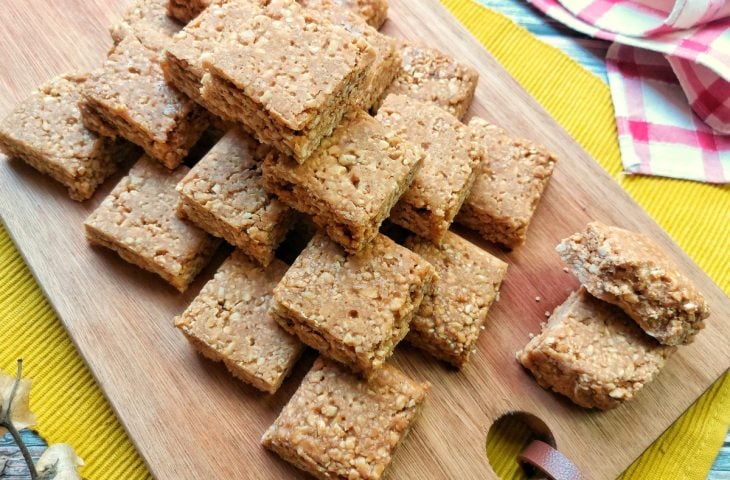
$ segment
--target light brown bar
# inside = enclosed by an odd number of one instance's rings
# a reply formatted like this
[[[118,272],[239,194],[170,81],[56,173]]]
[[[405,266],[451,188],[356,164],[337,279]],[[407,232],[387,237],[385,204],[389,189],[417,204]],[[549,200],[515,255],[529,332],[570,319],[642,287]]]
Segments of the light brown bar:
[[[219,0],[214,2],[198,16],[184,27],[167,45],[162,60],[162,66],[166,79],[179,90],[202,105],[216,115],[220,116],[224,111],[218,112],[213,105],[206,102],[200,94],[203,77],[205,73],[203,66],[203,55],[210,55],[226,35],[233,35],[237,26],[245,24],[257,14],[261,13],[262,8],[258,0]]]
[[[400,74],[384,94],[402,94],[410,96],[416,99],[437,104],[461,120],[470,107],[478,81],[478,73],[475,69],[460,62],[433,48],[409,42],[402,42],[400,51],[402,58],[402,69]]]
[[[413,317],[406,340],[436,357],[462,369],[476,349],[477,341],[486,319],[489,308],[499,295],[499,290],[507,270],[507,264],[452,232],[448,232],[439,247],[421,237],[410,236],[404,245],[426,260],[435,268],[438,278],[434,283],[432,292],[426,295],[418,310]]]
[[[86,237],[92,243],[106,247],[116,252],[125,260],[160,276],[180,291],[185,291],[194,278],[208,262],[220,242],[201,230],[179,219],[176,215],[177,196],[175,186],[189,170],[184,165],[171,172],[146,156],[142,156],[133,167],[85,222]]]
[[[300,386],[274,423],[263,435],[262,444],[295,466],[321,480],[342,479],[378,480],[383,478],[397,448],[404,439],[417,418],[430,384],[415,382],[393,366],[386,365],[367,383],[354,376],[337,364],[320,357],[315,362]]]
[[[539,203],[542,195],[550,180],[557,160],[556,156],[533,142],[511,136],[502,129],[474,116],[469,124],[473,139],[485,147],[487,155],[469,196],[464,203],[456,221],[476,231],[485,239],[512,248],[522,245],[526,241],[528,228]]]
[[[318,12],[334,24],[342,27],[352,34],[360,36],[370,44],[375,51],[376,55],[364,81],[365,87],[361,93],[363,97],[360,103],[365,110],[370,110],[381,98],[386,90],[400,72],[402,60],[398,48],[398,42],[393,38],[380,33],[366,22],[362,17],[347,8],[342,8],[341,1],[333,0],[309,0],[301,3],[312,8],[317,8]]]
[[[298,2],[305,6],[323,11],[324,10],[333,10],[346,12],[356,14],[372,27],[379,30],[387,18],[388,10],[388,4],[387,0],[301,0]]]
[[[121,19],[110,26],[109,30],[115,45],[119,43],[128,35],[136,35],[148,48],[157,49],[162,48],[170,39],[176,33],[184,26],[167,15],[167,0],[135,0],[131,6],[125,11]]]
[[[655,378],[674,348],[663,346],[647,335],[628,317],[619,309],[593,297],[581,288],[555,310],[540,334],[534,337],[517,356],[520,363],[533,373],[539,384],[564,395],[580,406],[587,408],[611,409],[635,397],[638,391]]]
[[[180,214],[210,234],[223,238],[266,267],[273,259],[276,249],[295,222],[294,211],[263,189],[261,178],[261,156],[267,149],[247,135],[232,129],[198,162],[178,185],[177,190],[180,195]]]
[[[206,103],[214,107],[213,111],[224,119],[241,123],[261,142],[272,146],[302,163],[314,152],[324,138],[330,135],[343,116],[361,96],[368,70],[375,58],[375,50],[360,36],[352,35],[343,28],[334,25],[315,11],[301,7],[293,0],[272,0],[260,15],[256,15],[249,22],[238,27],[236,35],[225,36],[211,55],[203,56],[203,66],[210,72],[203,79],[202,95]]]
[[[167,0],[167,10],[168,16],[186,24],[192,20],[205,10],[211,3],[211,0]]]
[[[408,142],[422,146],[427,154],[410,187],[392,210],[390,221],[437,243],[441,241],[468,195],[471,189],[485,154],[481,145],[472,139],[466,126],[448,112],[431,103],[420,101],[404,95],[388,95],[375,118],[394,130],[396,134]]]
[[[167,84],[157,59],[158,52],[145,47],[135,35],[127,35],[110,53],[102,68],[91,76],[85,87],[80,105],[84,125],[102,135],[114,138],[120,136],[142,147],[148,155],[154,158],[170,169],[176,168],[209,125],[208,113],[193,101]]]
[[[119,162],[130,157],[134,151],[132,145],[120,139],[112,139],[100,136],[86,128],[82,123],[78,103],[81,97],[80,93],[87,80],[87,75],[70,74],[57,77],[36,90],[27,98],[18,104],[0,123],[0,147],[9,157],[21,159],[40,172],[48,175],[66,187],[71,198],[80,202],[90,198],[101,183],[116,170]]]
[[[324,355],[334,359],[369,377],[383,365],[397,344],[406,335],[412,315],[418,308],[425,294],[429,292],[435,276],[433,267],[417,255],[382,235],[378,235],[368,247],[356,255],[349,255],[322,233],[318,233],[296,260],[274,291],[273,311],[282,327]]]
[[[175,326],[183,332],[195,349],[210,359],[223,362],[234,376],[264,392],[275,393],[294,366],[304,348],[298,339],[282,330],[268,312],[273,289],[287,270],[287,265],[276,259],[268,267],[263,268],[253,263],[241,252],[236,250],[221,266],[212,280],[207,283],[183,314],[175,318]]]
[[[605,301],[619,306],[646,332],[663,344],[674,345],[690,343],[704,326],[704,321],[711,313],[702,295],[688,278],[681,273],[678,267],[659,246],[644,235],[592,221],[583,231],[563,240],[557,247],[560,256],[591,294]]]
[[[377,235],[379,227],[399,198],[408,188],[425,155],[420,148],[403,141],[390,130],[363,111],[358,111],[345,117],[332,136],[328,137],[310,159],[302,165],[290,158],[273,152],[265,159],[263,167],[263,179],[265,187],[294,209],[312,215],[314,222],[327,232],[330,237],[350,252],[357,252]]]

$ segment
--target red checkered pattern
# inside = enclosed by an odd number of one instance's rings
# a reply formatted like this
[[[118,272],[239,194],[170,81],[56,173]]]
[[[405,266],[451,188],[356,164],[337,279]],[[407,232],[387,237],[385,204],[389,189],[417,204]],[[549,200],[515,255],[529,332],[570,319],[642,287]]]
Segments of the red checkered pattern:
[[[718,135],[706,124],[693,114],[675,74],[676,68],[661,54],[615,43],[609,48],[606,59],[607,71],[613,99],[624,169],[627,173],[665,176],[714,183],[727,183],[730,179],[730,137]]]
[[[636,104],[631,107],[631,119],[617,117],[622,136],[637,135],[631,145],[622,142],[622,156],[633,157],[623,162],[629,172],[675,176],[703,181],[728,182],[727,144],[730,133],[730,0],[528,0],[548,15],[570,27],[587,35],[615,42],[607,58],[612,93],[617,107],[626,95],[621,96],[621,89],[636,87],[637,81],[643,85],[642,93],[648,89],[669,96],[655,99],[659,103],[683,102],[685,108],[659,108],[629,96]],[[703,167],[669,168],[665,160],[655,160],[654,156],[671,152],[664,148],[648,148],[654,139],[666,146],[673,139],[685,149],[691,144],[704,152],[700,162],[689,162]],[[633,51],[633,47],[646,50]]]

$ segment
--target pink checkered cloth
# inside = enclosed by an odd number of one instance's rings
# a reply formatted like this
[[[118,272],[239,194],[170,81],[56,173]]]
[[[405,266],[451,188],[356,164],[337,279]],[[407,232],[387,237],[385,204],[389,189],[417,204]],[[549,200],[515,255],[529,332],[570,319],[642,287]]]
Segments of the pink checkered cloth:
[[[665,176],[714,183],[726,183],[730,177],[730,136],[717,135],[711,128],[692,113],[685,94],[677,81],[675,71],[665,57],[658,53],[615,43],[609,49],[606,57],[607,71],[612,93],[624,169],[630,173]]]
[[[543,12],[573,29],[594,37],[614,41],[607,55],[608,76],[615,105],[624,169],[630,173],[668,176],[715,183],[730,182],[730,59],[730,0],[528,0]]]

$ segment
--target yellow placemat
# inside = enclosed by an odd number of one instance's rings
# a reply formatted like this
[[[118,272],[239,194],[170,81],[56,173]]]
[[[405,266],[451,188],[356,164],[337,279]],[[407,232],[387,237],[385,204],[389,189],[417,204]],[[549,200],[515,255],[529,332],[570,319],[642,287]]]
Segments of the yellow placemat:
[[[607,87],[559,51],[545,45],[504,17],[465,0],[441,0],[518,80],[629,192],[672,236],[727,293],[730,289],[730,241],[726,228],[730,206],[730,189],[696,183],[652,178],[619,178],[620,164],[610,97]],[[16,358],[24,357],[26,375],[35,380],[30,404],[38,417],[39,432],[51,443],[64,442],[72,444],[88,464],[82,472],[87,479],[138,479],[150,477],[148,472],[80,357],[6,233],[0,225],[0,368],[9,373],[14,372]],[[626,479],[704,478],[717,451],[730,419],[730,382],[725,378],[707,393],[628,470]],[[518,432],[498,448],[505,465],[505,478],[517,475],[513,459],[521,437]]]

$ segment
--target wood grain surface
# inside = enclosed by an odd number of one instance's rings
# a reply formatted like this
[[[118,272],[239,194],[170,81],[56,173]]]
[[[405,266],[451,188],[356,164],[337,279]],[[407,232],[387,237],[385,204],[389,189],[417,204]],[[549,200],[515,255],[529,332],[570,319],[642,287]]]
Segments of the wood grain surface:
[[[507,412],[528,412],[545,422],[559,448],[591,478],[615,478],[730,365],[730,301],[657,225],[485,51],[435,0],[412,1],[391,0],[391,13],[385,32],[427,42],[478,68],[481,78],[472,112],[548,146],[561,157],[556,172],[531,227],[527,244],[508,255],[466,235],[510,264],[500,301],[492,309],[475,358],[462,372],[455,371],[409,347],[399,347],[393,362],[417,379],[430,381],[434,386],[416,427],[396,454],[390,479],[495,479],[484,453],[486,435],[493,421]],[[259,438],[287,401],[314,357],[308,354],[277,395],[267,396],[231,378],[221,366],[201,359],[172,326],[172,317],[183,310],[215,268],[213,264],[184,295],[104,250],[87,246],[81,224],[122,174],[109,181],[93,199],[81,205],[68,200],[64,189],[17,161],[0,161],[0,214],[21,251],[154,475],[161,479],[240,478],[305,478],[302,474],[259,446]],[[537,332],[547,310],[553,310],[578,284],[566,273],[554,249],[557,242],[594,219],[644,233],[659,242],[703,291],[714,313],[693,345],[680,349],[656,381],[643,390],[636,401],[609,412],[588,412],[539,387],[514,359],[514,353],[527,342],[529,332]],[[126,2],[95,0],[20,0],[5,2],[0,24],[0,88],[0,115],[5,113],[34,87],[61,72],[93,68],[101,62],[110,42],[105,28],[123,9]]]

